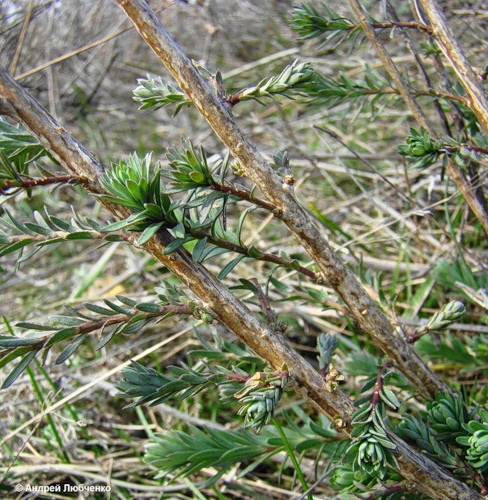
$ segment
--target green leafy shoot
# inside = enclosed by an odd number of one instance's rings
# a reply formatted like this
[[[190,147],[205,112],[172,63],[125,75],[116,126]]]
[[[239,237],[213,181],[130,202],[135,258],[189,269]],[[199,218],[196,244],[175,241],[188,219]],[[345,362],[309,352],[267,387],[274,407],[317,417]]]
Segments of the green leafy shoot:
[[[182,212],[178,209],[179,203],[173,202],[163,190],[161,184],[161,167],[159,163],[153,166],[150,153],[141,160],[135,153],[126,160],[121,160],[118,165],[113,165],[112,169],[106,173],[102,180],[102,185],[109,194],[100,196],[105,200],[128,208],[134,213],[126,219],[109,225],[103,228],[103,231],[112,231],[127,228],[136,231],[144,231],[137,243],[142,245],[147,241],[161,228],[173,227],[182,220]]]
[[[239,102],[252,99],[258,101],[262,98],[274,98],[278,95],[283,95],[291,99],[297,95],[304,95],[304,92],[313,85],[315,74],[310,63],[300,63],[296,59],[292,64],[287,66],[279,75],[261,80],[256,86],[243,89],[231,96],[227,96],[227,102],[233,105]]]
[[[477,149],[474,145],[460,143],[451,137],[444,135],[436,140],[432,139],[426,130],[422,128],[418,131],[411,127],[410,134],[406,140],[406,144],[397,146],[399,153],[409,159],[414,160],[411,164],[411,168],[426,169],[442,158],[445,163],[448,158],[452,158],[455,163],[462,168],[466,168],[466,163],[470,161],[478,161],[477,154]]]
[[[207,156],[202,146],[197,150],[190,139],[183,139],[183,148],[172,148],[167,151],[167,157],[170,165],[170,169],[164,171],[163,175],[169,179],[175,191],[183,191],[205,187],[210,187],[215,183],[211,173],[222,164],[221,160],[211,167],[209,167]]]
[[[258,433],[264,425],[269,423],[274,416],[275,411],[282,396],[285,387],[288,381],[288,372],[285,365],[279,373],[273,372],[257,372],[245,382],[244,387],[233,396],[239,400],[241,407],[238,412],[239,415],[245,415],[244,426],[254,428]]]
[[[4,382],[2,389],[12,384],[40,351],[45,355],[53,346],[62,342],[69,343],[58,356],[55,363],[62,364],[76,352],[88,335],[100,332],[99,341],[94,349],[98,350],[105,346],[118,334],[134,334],[150,323],[176,314],[181,315],[191,315],[201,320],[201,308],[187,298],[185,303],[181,302],[170,304],[161,299],[151,302],[140,302],[118,295],[119,304],[107,299],[103,300],[104,306],[85,302],[84,307],[87,312],[81,312],[68,305],[64,306],[68,314],[50,316],[51,325],[44,325],[28,322],[17,323],[16,327],[30,332],[25,336],[0,336],[0,368],[19,356],[22,360]]]
[[[485,408],[479,407],[469,412],[461,395],[443,394],[438,394],[434,401],[427,403],[425,411],[420,412],[416,415],[406,415],[398,425],[397,430],[400,436],[409,441],[414,443],[435,462],[444,467],[463,472],[467,469],[464,460],[481,474],[488,470],[488,412]],[[469,449],[461,451],[459,444]]]
[[[416,329],[412,335],[407,340],[412,343],[419,339],[422,336],[428,333],[436,331],[442,331],[460,319],[466,312],[466,308],[462,302],[458,301],[451,301],[439,311],[429,318],[426,324]]]
[[[413,443],[432,460],[442,466],[448,469],[458,469],[462,467],[462,463],[454,450],[438,439],[435,432],[420,418],[408,414],[404,415],[397,428],[398,434],[408,442]]]
[[[310,39],[321,38],[321,46],[324,46],[335,41],[337,45],[349,39],[355,44],[362,32],[360,25],[354,23],[348,18],[341,16],[328,5],[321,3],[321,12],[310,4],[303,4],[294,8],[291,16],[290,25],[293,30],[297,31],[303,39]]]
[[[22,251],[29,246],[35,247],[28,253],[23,253],[20,262],[24,262],[45,246],[73,240],[86,240],[119,241],[124,240],[124,235],[118,232],[103,232],[100,224],[90,219],[82,220],[76,215],[68,222],[47,213],[43,215],[36,211],[33,213],[35,222],[26,222],[22,223],[13,216],[8,210],[4,210],[5,214],[0,220],[0,257],[16,251]]]
[[[186,366],[169,366],[165,375],[151,368],[146,368],[137,362],[132,362],[130,367],[124,369],[121,378],[116,387],[121,397],[136,399],[127,407],[132,407],[144,404],[154,406],[165,402],[170,399],[182,400],[195,395],[207,388],[213,387],[227,379],[227,374],[217,372],[206,368],[202,363],[197,370]]]
[[[47,152],[37,139],[19,125],[11,125],[5,118],[0,116],[0,149],[16,171],[18,175],[26,175],[29,164],[43,156],[47,155]],[[5,172],[0,171],[0,179],[4,178]]]
[[[158,469],[158,477],[166,477],[170,475],[174,478],[190,475],[206,467],[214,467],[218,469],[218,473],[214,475],[199,487],[203,488],[215,483],[235,464],[253,461],[244,471],[248,472],[265,460],[275,454],[283,451],[283,446],[275,444],[276,436],[257,436],[245,430],[235,431],[207,428],[203,431],[190,425],[189,432],[171,431],[153,437],[147,446],[144,457],[146,462]]]
[[[488,469],[488,410],[484,408],[480,408],[478,411],[479,419],[470,421],[463,425],[467,435],[458,437],[456,442],[467,448],[466,458],[472,467],[478,470],[480,474],[484,474]]]
[[[392,452],[397,446],[389,439],[386,424],[386,409],[396,410],[400,407],[400,402],[393,391],[386,387],[385,382],[392,374],[387,370],[391,363],[387,362],[383,366],[377,376],[368,380],[363,387],[361,392],[365,394],[354,403],[360,408],[354,413],[352,422],[353,428],[351,435],[353,439],[346,451],[346,456],[352,463],[353,470],[362,470],[381,479],[385,478],[390,467],[396,467],[396,460]]]
[[[335,350],[338,346],[339,342],[337,336],[324,333],[321,333],[317,339],[317,346],[318,354],[317,358],[319,363],[319,367],[320,373],[324,376],[327,374],[330,362]]]
[[[398,100],[401,98],[386,77],[369,67],[367,67],[364,80],[353,80],[344,74],[336,80],[319,75],[316,76],[313,86],[308,89],[309,103],[312,107],[320,107],[325,106],[332,108],[348,103],[347,109],[360,107],[361,110],[368,101],[372,110],[377,104],[386,102],[384,100]]]
[[[160,77],[156,78],[149,75],[144,79],[138,79],[136,83],[140,84],[133,90],[133,99],[137,102],[141,103],[139,109],[151,109],[156,110],[166,106],[176,104],[176,108],[172,116],[176,116],[183,106],[191,106],[191,102],[181,90],[170,84],[165,83]]]

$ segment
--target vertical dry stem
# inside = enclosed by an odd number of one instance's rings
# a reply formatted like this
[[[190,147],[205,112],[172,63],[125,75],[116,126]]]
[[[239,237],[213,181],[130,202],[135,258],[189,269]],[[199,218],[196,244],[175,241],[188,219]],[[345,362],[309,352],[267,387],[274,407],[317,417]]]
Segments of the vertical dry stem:
[[[485,133],[488,135],[488,101],[482,87],[478,84],[476,76],[470,64],[458,43],[456,38],[450,29],[443,14],[435,0],[417,0],[422,9],[422,12],[430,24],[434,36],[447,60],[455,72],[469,99],[471,104],[471,108],[475,114]]]
[[[420,107],[417,103],[402,79],[400,73],[383,45],[376,36],[375,30],[369,21],[365,12],[358,0],[348,0],[365,34],[377,53],[387,71],[397,87],[410,111],[420,126],[426,129],[431,137],[436,137],[435,131],[428,121]],[[461,170],[450,158],[447,163],[447,170],[452,179],[461,192],[464,198],[482,226],[488,236],[488,214],[484,206],[477,197],[472,187]]]

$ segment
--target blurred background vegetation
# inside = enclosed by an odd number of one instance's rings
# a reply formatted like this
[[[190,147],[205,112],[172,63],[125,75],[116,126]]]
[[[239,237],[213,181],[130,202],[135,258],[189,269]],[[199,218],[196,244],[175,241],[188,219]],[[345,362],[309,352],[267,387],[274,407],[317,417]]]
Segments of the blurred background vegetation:
[[[314,217],[332,245],[375,295],[407,329],[417,327],[452,299],[466,302],[467,316],[440,337],[423,338],[417,346],[432,368],[479,403],[485,401],[488,354],[484,340],[488,331],[486,299],[479,290],[487,287],[488,249],[484,233],[438,161],[424,170],[412,169],[397,151],[415,124],[401,100],[392,94],[373,99],[363,95],[351,100],[278,100],[262,106],[254,102],[241,103],[234,111],[239,122],[262,153],[270,159],[279,149],[289,151],[297,198]],[[151,408],[122,409],[127,402],[115,397],[114,382],[123,362],[181,331],[179,339],[144,355],[144,365],[157,368],[187,360],[187,352],[201,345],[193,332],[193,322],[176,321],[149,326],[137,334],[116,339],[110,347],[96,352],[88,342],[65,365],[57,366],[49,354],[43,367],[35,366],[0,398],[0,436],[7,438],[2,447],[3,473],[10,465],[19,481],[84,483],[106,473],[112,478],[112,495],[118,498],[155,498],[160,488],[152,469],[141,460],[146,437],[162,429],[185,427],[192,423],[240,428],[233,411],[213,394],[201,394],[183,402]],[[166,162],[164,151],[189,136],[210,155],[226,153],[204,120],[194,109],[184,109],[174,118],[170,108],[141,112],[131,96],[138,79],[150,74],[170,77],[115,4],[107,0],[3,1],[0,5],[0,63],[106,166],[133,152],[143,155],[152,150],[156,159]],[[159,1],[151,3],[170,33],[190,56],[213,73],[220,68],[228,91],[253,85],[269,75],[277,74],[295,59],[310,63],[324,78],[365,80],[367,72],[374,78],[384,78],[384,72],[372,48],[359,38],[337,46],[303,40],[289,27],[294,2],[286,0],[229,1],[225,0]],[[58,314],[64,304],[75,306],[120,294],[143,300],[168,273],[157,261],[131,247],[74,241],[39,252],[23,263],[12,254],[0,259],[0,311],[6,327],[20,321],[43,322],[47,315]],[[358,360],[367,364],[377,354],[368,341],[341,313],[337,300],[292,272],[277,270],[268,290],[276,311],[289,325],[287,333],[298,350],[315,363],[317,336],[324,331],[340,335],[340,347],[334,365],[347,375],[349,389],[356,392],[362,383]],[[78,186],[21,193],[14,200],[0,197],[2,205],[20,219],[31,219],[35,210],[70,216],[71,206],[84,216],[103,221],[109,218],[101,206]],[[488,8],[485,1],[442,1],[449,23],[476,68],[486,63]],[[288,498],[293,470],[285,467],[276,480],[277,463],[257,468],[251,477],[238,481],[231,478],[206,495],[227,498]],[[246,242],[268,252],[286,251],[290,256],[307,261],[305,254],[284,229],[272,223],[272,217],[256,213],[245,221]],[[413,55],[399,30],[383,32],[384,42],[410,82],[421,81]],[[239,278],[265,280],[272,269],[267,263],[241,263],[227,279],[239,286]],[[197,498],[190,482],[182,480],[171,486],[165,498]],[[21,429],[21,425],[67,396],[68,400],[46,419]],[[384,2],[363,2],[371,15],[382,20]],[[439,121],[431,97],[419,98],[425,113]],[[428,56],[423,66],[435,82],[440,76]],[[345,2],[327,2],[340,14],[351,18]],[[397,15],[409,17],[408,2],[397,2]],[[486,170],[476,171],[481,191],[486,185]],[[222,260],[207,264],[215,274],[222,268]],[[210,339],[211,331],[200,326],[199,333]],[[228,217],[239,217],[233,205]],[[295,401],[283,404],[291,413]],[[313,475],[314,463],[304,463]],[[415,51],[422,53],[419,36]]]

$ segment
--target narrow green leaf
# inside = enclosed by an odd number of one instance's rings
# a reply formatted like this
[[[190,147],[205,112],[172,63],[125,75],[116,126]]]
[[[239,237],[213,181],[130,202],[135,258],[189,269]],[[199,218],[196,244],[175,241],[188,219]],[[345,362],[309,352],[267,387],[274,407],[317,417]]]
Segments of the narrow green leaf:
[[[164,255],[168,255],[174,252],[184,245],[188,239],[184,238],[176,238],[168,245],[167,246],[164,251]]]
[[[68,339],[72,337],[78,333],[78,328],[74,327],[69,327],[71,328],[66,328],[58,331],[52,336],[49,339],[46,343],[44,347],[47,348],[55,344]]]
[[[218,273],[217,277],[219,280],[223,280],[237,265],[245,256],[241,255],[232,260],[224,266],[224,268]]]
[[[1,388],[3,389],[7,388],[12,385],[15,381],[32,361],[35,357],[38,351],[31,351],[23,357],[12,371],[7,377],[3,383]]]
[[[62,364],[64,362],[77,350],[85,339],[87,335],[87,333],[81,335],[76,339],[62,351],[62,352],[58,357],[55,362],[56,365]]]
[[[112,316],[117,314],[116,312],[111,309],[106,308],[95,304],[87,303],[83,303],[84,307],[90,311],[94,312],[97,314],[104,316]]]
[[[30,346],[35,345],[42,343],[42,339],[36,338],[23,338],[11,336],[0,336],[0,347],[6,348],[10,349],[14,347]]]
[[[146,228],[138,239],[137,242],[138,245],[143,245],[149,241],[157,232],[163,226],[164,222],[158,222],[160,223],[155,223],[150,225]]]
[[[207,242],[207,238],[206,237],[198,241],[193,250],[192,255],[192,256],[195,261],[200,262],[201,258]]]
[[[97,235],[94,232],[90,231],[80,231],[68,234],[65,238],[67,240],[81,240],[92,239],[96,239]]]
[[[24,247],[34,242],[35,242],[35,238],[30,238],[28,237],[0,249],[0,257],[6,255]]]
[[[36,324],[28,322],[22,322],[16,324],[17,327],[31,330],[46,331],[50,331],[57,330],[57,328],[51,326],[43,325]]]
[[[151,313],[157,313],[161,312],[162,308],[158,304],[150,303],[139,303],[134,306],[137,310],[144,312]]]

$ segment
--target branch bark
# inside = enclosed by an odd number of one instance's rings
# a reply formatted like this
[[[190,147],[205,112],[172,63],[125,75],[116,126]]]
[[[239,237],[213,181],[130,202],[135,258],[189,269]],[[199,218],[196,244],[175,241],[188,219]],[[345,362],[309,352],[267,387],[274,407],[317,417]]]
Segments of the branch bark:
[[[291,376],[296,383],[295,389],[300,396],[315,404],[317,408],[338,424],[343,426],[346,434],[354,407],[349,398],[339,390],[328,392],[324,389],[324,379],[290,345],[284,336],[275,332],[262,322],[202,265],[193,261],[187,251],[181,250],[164,256],[164,249],[172,240],[171,235],[164,230],[144,245],[144,249],[153,255],[189,287],[229,330],[233,332],[270,365],[278,369],[287,364]],[[0,67],[0,112],[23,124],[46,148],[70,172],[86,179],[85,187],[95,194],[102,193],[99,180],[104,170],[96,158],[87,151],[63,128],[23,89]],[[398,471],[409,481],[413,482],[419,490],[435,499],[473,499],[482,498],[465,484],[455,479],[438,466],[413,449],[392,433],[391,438],[398,447],[393,451],[399,463]],[[126,208],[103,202],[108,210],[117,218],[126,218],[129,214]],[[131,235],[132,241],[135,246],[137,237]]]
[[[376,346],[392,359],[417,390],[425,397],[432,398],[439,392],[449,392],[449,388],[426,366],[418,355],[406,342],[401,330],[393,327],[384,314],[334,252],[308,215],[299,205],[293,196],[282,188],[282,179],[277,175],[241,130],[229,109],[166,30],[145,0],[115,0],[132,22],[138,31],[176,80],[185,93],[240,164],[250,179],[254,181],[263,194],[276,208],[276,214],[288,227],[319,267],[325,279],[334,289],[351,311],[354,318],[362,329],[370,335]]]

